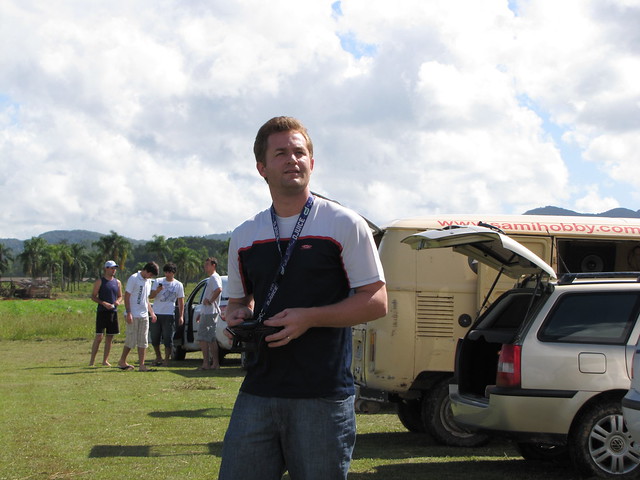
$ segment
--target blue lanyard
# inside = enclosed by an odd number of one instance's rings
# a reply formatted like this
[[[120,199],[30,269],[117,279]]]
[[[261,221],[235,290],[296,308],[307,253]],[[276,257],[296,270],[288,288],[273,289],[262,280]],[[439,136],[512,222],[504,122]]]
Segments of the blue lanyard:
[[[305,204],[299,216],[288,243],[284,256],[280,245],[280,234],[274,207],[271,206],[270,211],[275,240],[281,259],[281,261],[273,281],[269,289],[268,293],[256,321],[261,323],[268,307],[277,292],[280,280],[284,274],[285,268],[292,254],[294,246],[298,239],[305,223],[309,215],[314,202],[314,196],[310,195]]]

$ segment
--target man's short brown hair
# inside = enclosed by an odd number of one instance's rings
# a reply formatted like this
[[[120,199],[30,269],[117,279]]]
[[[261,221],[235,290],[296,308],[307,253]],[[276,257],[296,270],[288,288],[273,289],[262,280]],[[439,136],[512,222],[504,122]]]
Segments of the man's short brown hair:
[[[147,262],[142,269],[154,275],[155,276],[157,276],[159,272],[159,268],[156,262]]]
[[[217,258],[213,257],[208,257],[205,261],[210,264],[217,266],[218,265],[218,261]]]
[[[294,131],[300,133],[305,138],[307,145],[307,149],[311,158],[313,157],[313,145],[307,130],[301,122],[293,117],[279,116],[268,120],[259,130],[256,136],[253,149],[255,158],[257,163],[266,163],[266,153],[268,145],[268,139],[271,134],[282,132]]]

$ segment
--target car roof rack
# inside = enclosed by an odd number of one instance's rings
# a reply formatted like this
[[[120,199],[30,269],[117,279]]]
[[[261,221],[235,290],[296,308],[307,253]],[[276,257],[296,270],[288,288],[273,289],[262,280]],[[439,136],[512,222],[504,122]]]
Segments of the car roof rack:
[[[640,282],[640,272],[630,271],[628,272],[592,272],[570,273],[565,273],[560,276],[557,283],[561,285],[570,284],[574,282],[574,280],[581,279],[630,279],[630,281]]]

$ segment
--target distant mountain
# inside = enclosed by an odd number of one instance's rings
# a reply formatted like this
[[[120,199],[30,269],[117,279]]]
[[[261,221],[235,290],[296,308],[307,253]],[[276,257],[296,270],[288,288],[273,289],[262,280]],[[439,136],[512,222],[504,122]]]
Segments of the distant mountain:
[[[616,208],[600,213],[580,213],[570,210],[553,206],[547,206],[530,210],[524,213],[524,215],[546,215],[569,216],[594,216],[599,217],[622,218],[640,218],[640,210],[636,211],[625,208]]]
[[[69,244],[84,244],[88,246],[97,241],[105,235],[97,232],[82,230],[56,230],[47,232],[37,236],[44,239],[50,244],[57,244],[65,242]]]
[[[14,238],[8,238],[4,239],[0,239],[0,243],[4,245],[14,252],[22,252],[23,248],[23,240],[19,240]]]
[[[219,240],[224,241],[228,240],[231,236],[232,231],[231,233],[229,230],[229,232],[222,234],[212,234],[204,236],[203,238],[208,239]]]

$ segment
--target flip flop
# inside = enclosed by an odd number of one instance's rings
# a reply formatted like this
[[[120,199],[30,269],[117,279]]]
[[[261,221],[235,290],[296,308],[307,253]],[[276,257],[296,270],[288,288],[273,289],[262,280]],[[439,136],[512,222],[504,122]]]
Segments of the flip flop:
[[[132,365],[130,365],[122,366],[118,365],[117,368],[123,371],[130,371],[135,369],[136,368]]]
[[[163,365],[163,361],[156,361],[152,364],[155,366],[159,366]]]

